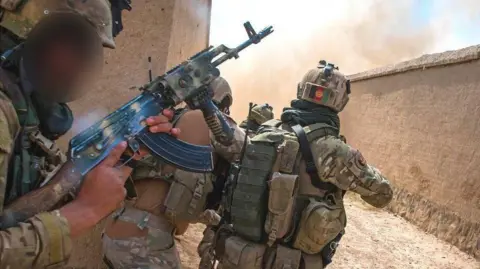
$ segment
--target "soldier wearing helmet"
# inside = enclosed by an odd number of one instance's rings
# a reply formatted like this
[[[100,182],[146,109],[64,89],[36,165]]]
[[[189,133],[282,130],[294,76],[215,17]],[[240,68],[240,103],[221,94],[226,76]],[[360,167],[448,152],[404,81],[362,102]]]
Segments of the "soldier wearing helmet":
[[[239,126],[245,130],[249,129],[249,136],[252,137],[255,135],[258,129],[263,123],[273,119],[274,118],[273,109],[270,105],[266,104],[261,105],[255,104],[252,108],[247,119],[242,122]]]
[[[72,245],[71,238],[80,235],[116,209],[125,196],[124,182],[130,172],[129,168],[114,168],[126,146],[122,143],[100,164],[86,176],[75,200],[54,211],[39,213],[22,223],[18,223],[14,214],[4,213],[10,202],[25,199],[25,195],[39,187],[47,178],[55,175],[55,171],[66,161],[66,157],[53,142],[70,129],[73,118],[71,111],[65,103],[75,99],[84,93],[83,83],[90,80],[100,70],[103,60],[103,47],[114,48],[115,44],[112,35],[112,22],[109,4],[104,0],[40,0],[26,1],[1,1],[2,7],[17,8],[16,4],[23,4],[18,14],[9,13],[4,15],[0,25],[26,41],[14,49],[7,57],[3,58],[0,67],[0,258],[0,264],[10,268],[42,268],[64,264],[70,256]],[[153,121],[157,132],[177,132],[163,115],[148,120]],[[28,14],[24,16],[14,17],[19,14]]]
[[[367,163],[360,152],[342,141],[339,134],[340,122],[338,113],[342,111],[348,102],[351,89],[349,80],[334,65],[321,60],[318,67],[308,71],[298,85],[297,96],[291,103],[291,107],[284,109],[280,120],[271,120],[263,123],[254,137],[250,139],[244,152],[240,165],[231,165],[239,169],[232,169],[232,182],[224,197],[228,210],[224,212],[225,225],[220,226],[215,232],[205,233],[199,248],[199,254],[202,259],[201,268],[212,268],[213,263],[212,256],[217,259],[222,269],[262,268],[268,269],[286,266],[293,268],[325,268],[330,262],[346,225],[346,216],[342,197],[347,190],[360,194],[363,200],[376,207],[385,207],[392,200],[392,191],[389,181],[375,168]],[[211,238],[218,240],[209,246]]]
[[[177,111],[173,121],[174,126],[183,130],[177,137],[186,142],[199,145],[212,145],[214,152],[214,169],[212,173],[204,174],[187,172],[162,163],[151,157],[145,158],[132,173],[132,177],[137,195],[136,201],[127,201],[124,207],[116,212],[106,225],[103,237],[103,248],[106,263],[112,268],[166,268],[181,268],[181,264],[172,234],[182,235],[190,224],[199,222],[209,225],[218,224],[220,218],[215,212],[219,205],[224,184],[229,168],[229,163],[238,159],[244,142],[245,134],[228,115],[230,107],[233,101],[231,88],[225,78],[217,77],[209,86],[214,104],[223,112],[234,131],[235,137],[234,143],[227,147],[217,142],[208,127],[201,111],[184,108]]]

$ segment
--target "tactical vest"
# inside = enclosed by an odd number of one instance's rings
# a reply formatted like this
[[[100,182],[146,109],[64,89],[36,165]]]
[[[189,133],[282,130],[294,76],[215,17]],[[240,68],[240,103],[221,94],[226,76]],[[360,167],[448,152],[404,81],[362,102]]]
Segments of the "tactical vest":
[[[280,129],[281,122],[277,120],[272,120],[265,123],[244,150],[244,154],[241,162],[233,166],[228,188],[226,189],[227,197],[225,209],[227,222],[232,224],[236,235],[253,242],[271,246],[279,244],[298,249],[308,254],[318,254],[343,231],[346,221],[343,205],[343,199],[342,191],[332,184],[324,181],[319,178],[309,146],[311,142],[323,137],[330,136],[338,137],[338,129],[325,124],[319,123],[303,127],[293,125],[293,131]],[[311,191],[300,190],[299,185],[305,186],[306,182],[301,182],[299,169],[302,162],[306,164],[306,171],[310,176],[309,183]],[[305,142],[309,150],[305,149]]]
[[[16,111],[20,127],[14,142],[14,146],[12,155],[9,164],[6,190],[4,203],[7,204],[17,198],[37,188],[43,183],[48,182],[59,169],[66,160],[66,156],[61,151],[54,142],[46,138],[39,130],[40,121],[35,108],[30,98],[26,97],[18,86],[18,78],[13,74],[0,67],[0,81],[3,86],[0,93],[6,95],[11,101]]]

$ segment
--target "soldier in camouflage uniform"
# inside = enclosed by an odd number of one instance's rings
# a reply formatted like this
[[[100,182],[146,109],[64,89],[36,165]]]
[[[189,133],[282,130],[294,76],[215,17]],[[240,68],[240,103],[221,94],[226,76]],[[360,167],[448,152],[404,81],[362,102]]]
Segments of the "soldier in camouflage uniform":
[[[321,61],[319,66],[307,72],[298,86],[297,99],[293,100],[290,108],[285,108],[281,116],[281,120],[272,120],[264,123],[257,133],[248,143],[239,165],[233,164],[231,180],[226,190],[225,209],[221,214],[224,224],[216,228],[214,233],[206,234],[199,247],[199,253],[203,260],[215,257],[221,269],[324,268],[329,264],[347,223],[343,200],[344,192],[350,191],[360,194],[363,200],[375,207],[384,207],[392,200],[392,190],[388,180],[375,168],[368,164],[360,152],[346,144],[339,137],[340,123],[338,113],[342,111],[349,100],[350,84],[344,75],[332,64]],[[210,263],[200,268],[212,268],[212,259]],[[208,244],[213,236],[214,244]]]
[[[178,138],[189,143],[203,145],[212,145],[214,152],[215,169],[213,173],[204,174],[188,172],[176,169],[148,157],[139,162],[132,175],[135,185],[137,197],[133,200],[127,201],[124,208],[116,212],[107,224],[103,236],[103,250],[105,254],[105,260],[109,267],[117,269],[138,268],[160,269],[181,268],[181,264],[175,244],[173,235],[183,233],[190,223],[218,224],[219,218],[215,211],[219,204],[223,182],[222,173],[226,174],[225,163],[238,160],[243,144],[245,134],[228,115],[229,108],[233,101],[230,87],[225,79],[218,77],[210,85],[213,95],[213,101],[224,114],[234,130],[235,137],[233,144],[227,147],[216,141],[208,128],[201,111],[185,109],[179,111],[174,119],[174,125],[182,130]]]
[[[20,27],[20,23],[28,22],[26,27],[17,29],[30,33],[25,43],[14,50],[6,59],[2,59],[0,70],[0,212],[2,219],[0,223],[0,268],[50,268],[63,265],[70,257],[72,245],[71,238],[79,235],[87,230],[118,207],[125,197],[124,181],[131,170],[127,168],[114,168],[126,146],[122,142],[108,157],[87,175],[75,200],[54,211],[40,213],[22,223],[16,223],[13,215],[4,214],[4,209],[10,202],[23,199],[24,195],[37,188],[60,167],[66,158],[53,141],[69,130],[73,119],[71,111],[64,102],[72,100],[80,94],[79,81],[88,78],[85,71],[97,70],[103,64],[102,47],[114,48],[115,44],[111,34],[112,23],[109,5],[105,0],[40,0],[25,2],[25,1],[0,1],[3,7],[24,2],[20,14],[4,14],[1,27]],[[154,120],[165,122],[154,127],[159,131],[169,132],[171,128],[167,118],[158,116]],[[23,22],[17,18],[29,19]]]
[[[270,105],[266,104],[261,105],[255,104],[252,108],[250,112],[249,117],[240,124],[239,126],[245,130],[249,129],[249,137],[253,137],[256,133],[257,132],[259,127],[265,122],[274,118],[273,109]]]

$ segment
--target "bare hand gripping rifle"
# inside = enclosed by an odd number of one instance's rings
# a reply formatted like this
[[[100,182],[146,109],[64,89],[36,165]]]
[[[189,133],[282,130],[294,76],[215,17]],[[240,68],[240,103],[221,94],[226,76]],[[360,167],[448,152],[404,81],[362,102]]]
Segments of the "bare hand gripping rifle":
[[[76,191],[79,187],[84,176],[108,156],[111,150],[122,141],[127,141],[129,150],[136,154],[142,145],[149,149],[152,155],[183,170],[194,172],[208,172],[213,169],[212,158],[212,149],[208,146],[199,146],[186,143],[164,133],[156,134],[148,132],[145,121],[149,116],[159,115],[166,108],[170,108],[184,101],[192,109],[197,109],[201,110],[210,129],[217,140],[226,146],[233,142],[233,131],[221,113],[213,103],[211,98],[212,94],[208,86],[212,80],[221,75],[217,67],[231,58],[239,58],[238,53],[252,44],[256,44],[273,32],[272,26],[266,28],[257,34],[250,23],[246,22],[244,26],[247,32],[249,39],[235,48],[231,49],[223,45],[213,48],[209,47],[140,88],[142,93],[106,117],[71,139],[69,146],[68,160],[48,184],[19,198],[8,205],[3,215],[3,224],[22,221],[40,212],[51,210],[69,194]],[[14,216],[15,221],[4,221]]]

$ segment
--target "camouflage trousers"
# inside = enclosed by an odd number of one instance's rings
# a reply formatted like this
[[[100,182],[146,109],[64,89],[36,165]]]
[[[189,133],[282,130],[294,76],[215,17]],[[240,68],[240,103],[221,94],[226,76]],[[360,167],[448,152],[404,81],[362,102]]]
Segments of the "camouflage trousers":
[[[132,237],[123,239],[113,239],[104,234],[102,234],[104,257],[109,260],[114,269],[181,269],[181,263],[178,252],[176,248],[173,236],[174,230],[174,226],[167,221],[164,217],[153,215],[147,212],[127,206],[122,210],[115,214],[115,218],[122,221],[136,224],[140,229],[148,229],[148,234],[144,237]]]

